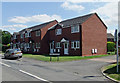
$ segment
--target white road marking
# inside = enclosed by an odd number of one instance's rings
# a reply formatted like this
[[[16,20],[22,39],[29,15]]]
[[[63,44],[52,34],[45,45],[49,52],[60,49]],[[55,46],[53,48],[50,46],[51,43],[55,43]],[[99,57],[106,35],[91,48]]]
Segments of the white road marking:
[[[18,70],[21,72],[33,77],[42,81],[44,81],[49,82],[49,81],[44,79],[32,74],[22,70]]]
[[[4,63],[0,62],[0,64],[5,65],[3,66],[11,67],[11,66]]]

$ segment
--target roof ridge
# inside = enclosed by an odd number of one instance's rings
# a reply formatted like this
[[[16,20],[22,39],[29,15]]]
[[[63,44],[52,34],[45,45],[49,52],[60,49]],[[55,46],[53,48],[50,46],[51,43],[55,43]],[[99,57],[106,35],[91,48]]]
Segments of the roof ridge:
[[[82,17],[83,17],[87,16],[92,15],[97,13],[89,13],[91,14],[87,14],[85,15],[79,16],[72,18],[61,21],[60,23],[63,22],[70,20],[76,19]]]

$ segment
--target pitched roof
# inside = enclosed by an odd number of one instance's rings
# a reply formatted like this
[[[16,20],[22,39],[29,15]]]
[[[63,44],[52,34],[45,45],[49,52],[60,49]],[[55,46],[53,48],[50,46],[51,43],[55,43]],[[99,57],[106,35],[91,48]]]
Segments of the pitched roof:
[[[70,19],[66,20],[60,22],[60,24],[64,25],[62,26],[65,27],[71,25],[78,24],[82,24],[84,22],[90,17],[94,14],[96,13],[92,13],[87,15],[77,17],[75,18]]]
[[[114,37],[111,33],[107,33],[107,38],[114,38]]]
[[[58,20],[55,20],[51,21],[41,24],[27,28],[24,29],[19,32],[22,33],[23,31],[32,29],[32,31],[33,31],[43,28],[49,24],[55,21],[56,21]]]

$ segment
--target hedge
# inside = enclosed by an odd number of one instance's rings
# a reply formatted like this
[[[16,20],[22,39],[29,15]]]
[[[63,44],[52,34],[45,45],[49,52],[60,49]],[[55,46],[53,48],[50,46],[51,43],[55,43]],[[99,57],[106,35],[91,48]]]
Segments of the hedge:
[[[107,52],[114,52],[115,50],[115,43],[113,42],[107,42]]]

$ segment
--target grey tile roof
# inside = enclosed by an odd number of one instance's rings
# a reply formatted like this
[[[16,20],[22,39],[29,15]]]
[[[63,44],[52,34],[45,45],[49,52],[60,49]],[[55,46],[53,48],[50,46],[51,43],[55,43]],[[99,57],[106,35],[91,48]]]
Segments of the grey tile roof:
[[[28,30],[32,29],[32,31],[33,31],[43,28],[52,22],[56,21],[57,20],[52,20],[54,21],[51,21],[38,25],[27,28],[20,31],[19,33],[21,33],[27,30],[28,28]]]
[[[114,37],[111,33],[107,33],[107,38],[114,38]]]
[[[61,25],[62,23],[63,27],[64,27],[76,24],[82,24],[84,22],[90,17],[94,14],[96,13],[92,13],[87,15],[77,17],[75,18],[70,19],[66,20],[60,22]]]

